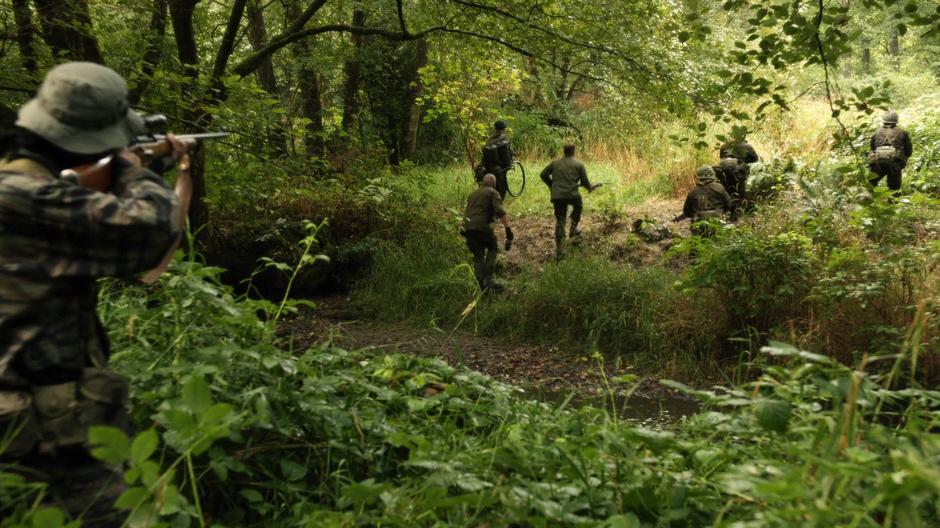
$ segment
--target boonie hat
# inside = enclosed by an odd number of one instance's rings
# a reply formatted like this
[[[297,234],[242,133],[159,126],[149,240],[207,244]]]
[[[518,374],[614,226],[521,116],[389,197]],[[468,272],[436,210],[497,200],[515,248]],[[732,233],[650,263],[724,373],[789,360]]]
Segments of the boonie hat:
[[[699,183],[708,183],[716,180],[716,175],[712,167],[707,165],[705,165],[700,167],[697,171],[697,179]]]
[[[20,109],[16,125],[31,131],[64,150],[79,154],[95,154],[126,147],[134,137],[146,131],[142,118],[130,108],[127,98],[127,84],[114,70],[98,64],[87,62],[70,62],[55,67],[48,72],[36,96]]]

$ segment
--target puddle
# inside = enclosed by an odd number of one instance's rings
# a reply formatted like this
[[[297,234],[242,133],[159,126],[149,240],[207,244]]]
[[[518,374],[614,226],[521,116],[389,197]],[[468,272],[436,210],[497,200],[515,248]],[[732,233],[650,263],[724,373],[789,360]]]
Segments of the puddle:
[[[628,397],[621,395],[615,396],[616,412],[620,418],[630,420],[645,426],[663,426],[672,424],[687,416],[697,413],[700,408],[700,402],[683,394],[673,393],[665,393],[653,396],[634,394]],[[612,403],[610,398],[599,395],[572,394],[567,392],[556,392],[533,389],[526,389],[526,394],[539,401],[561,403],[568,399],[567,405],[576,407],[590,405],[606,408],[610,413]]]

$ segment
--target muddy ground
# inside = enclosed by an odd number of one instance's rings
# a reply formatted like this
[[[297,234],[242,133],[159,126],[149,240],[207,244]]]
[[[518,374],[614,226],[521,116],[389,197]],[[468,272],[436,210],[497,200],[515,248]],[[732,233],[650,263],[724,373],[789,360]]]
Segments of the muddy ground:
[[[317,308],[287,320],[282,330],[293,338],[295,346],[303,347],[327,341],[345,348],[373,347],[378,351],[400,352],[439,358],[452,365],[462,365],[501,380],[540,392],[555,393],[570,391],[586,395],[602,393],[604,385],[599,365],[588,357],[576,356],[551,346],[511,343],[497,337],[481,336],[462,331],[450,332],[435,328],[420,328],[410,324],[373,321],[357,310],[352,300],[342,295],[316,299]],[[614,261],[642,265],[667,259],[666,252],[680,237],[688,236],[688,222],[675,223],[669,222],[681,209],[681,200],[654,200],[626,209],[614,219],[587,212],[582,223],[583,233],[573,251],[588,251],[606,255]],[[514,275],[524,268],[538,270],[555,260],[553,217],[527,216],[513,220],[513,228],[517,235],[512,251],[501,255],[504,275]],[[642,380],[637,393],[650,398],[670,394],[656,380]],[[633,227],[637,219],[649,220],[655,233],[639,232]],[[606,376],[614,377],[631,372],[606,364]]]

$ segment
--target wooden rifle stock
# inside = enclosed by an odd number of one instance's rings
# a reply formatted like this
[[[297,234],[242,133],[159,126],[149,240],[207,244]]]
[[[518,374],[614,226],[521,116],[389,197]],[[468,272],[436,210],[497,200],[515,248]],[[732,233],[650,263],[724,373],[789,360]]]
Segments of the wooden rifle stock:
[[[112,163],[116,155],[110,155],[92,164],[83,165],[62,171],[61,175],[77,179],[81,186],[103,192],[110,192],[112,185]],[[141,158],[142,164],[146,166],[155,160],[171,155],[173,149],[172,145],[163,134],[151,136],[140,137],[129,149]],[[185,143],[194,144],[201,140],[229,137],[230,133],[226,132],[186,134],[174,136],[179,140]]]

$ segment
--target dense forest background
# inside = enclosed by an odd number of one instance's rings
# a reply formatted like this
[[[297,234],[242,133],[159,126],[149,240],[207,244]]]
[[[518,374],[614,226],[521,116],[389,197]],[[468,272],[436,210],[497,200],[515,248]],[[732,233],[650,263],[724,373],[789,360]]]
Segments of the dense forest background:
[[[940,240],[940,5],[934,0],[725,0],[0,0],[0,125],[7,130],[50,66],[69,59],[102,62],[127,77],[136,109],[168,115],[173,132],[231,131],[229,139],[204,143],[193,156],[196,185],[188,242],[165,277],[151,287],[103,281],[100,311],[114,344],[113,367],[131,377],[135,436],[101,428],[91,434],[98,458],[125,465],[129,490],[118,502],[133,526],[935,526],[940,520],[940,447],[934,434],[940,415],[937,301]],[[514,249],[501,257],[502,293],[480,292],[458,229],[481,146],[496,118],[507,121],[515,150],[530,174],[524,195],[506,201],[517,236]],[[761,156],[748,181],[749,213],[705,240],[670,222],[702,164],[716,164],[720,143],[745,134]],[[606,186],[586,197],[585,234],[563,261],[553,259],[550,197],[536,173],[572,141],[593,180]],[[505,365],[553,361],[579,382],[575,400],[533,401],[529,392],[466,369],[465,346],[487,338]],[[897,110],[915,145],[899,197],[868,185],[867,141],[887,109]],[[342,345],[341,337],[353,323],[325,329],[323,313],[338,306],[399,335],[421,327],[440,340],[416,340],[411,355]],[[0,472],[0,526],[65,526],[61,513],[40,506],[41,489],[2,468]],[[623,419],[633,394],[663,385],[702,406],[677,423],[646,425]]]

